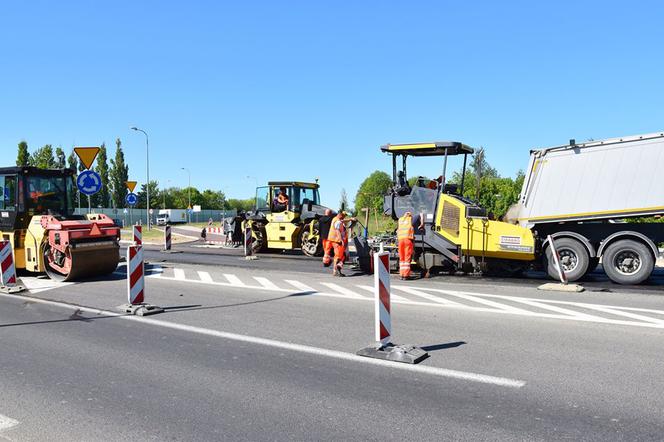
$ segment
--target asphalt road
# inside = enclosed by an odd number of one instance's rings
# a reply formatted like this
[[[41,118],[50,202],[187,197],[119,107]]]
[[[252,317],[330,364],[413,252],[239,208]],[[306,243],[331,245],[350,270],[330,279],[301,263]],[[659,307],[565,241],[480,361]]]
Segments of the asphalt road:
[[[529,283],[446,277],[392,284],[394,342],[422,346],[431,356],[415,368],[404,364],[374,364],[353,354],[373,341],[372,277],[356,274],[343,279],[333,278],[315,260],[277,256],[246,262],[237,252],[213,253],[211,263],[194,265],[212,249],[182,253],[148,252],[146,299],[167,309],[163,314],[147,317],[116,316],[116,306],[126,301],[126,277],[124,264],[112,276],[75,284],[57,283],[24,275],[22,279],[31,292],[17,297],[0,296],[0,372],[0,439],[17,440],[406,440],[660,440],[664,425],[664,384],[662,374],[661,342],[664,337],[664,300],[661,289],[636,292],[613,287],[611,292],[593,291],[577,294],[537,291]]]

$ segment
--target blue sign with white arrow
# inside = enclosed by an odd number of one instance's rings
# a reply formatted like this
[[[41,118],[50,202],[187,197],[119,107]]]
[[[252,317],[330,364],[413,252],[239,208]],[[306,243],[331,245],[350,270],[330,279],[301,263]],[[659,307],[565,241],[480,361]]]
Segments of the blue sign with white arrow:
[[[128,193],[126,197],[126,203],[131,206],[133,206],[137,204],[138,198],[136,194],[134,193]]]
[[[85,170],[80,172],[77,178],[77,186],[80,192],[88,196],[90,196],[100,191],[102,187],[102,183],[100,175],[94,171],[90,170]]]

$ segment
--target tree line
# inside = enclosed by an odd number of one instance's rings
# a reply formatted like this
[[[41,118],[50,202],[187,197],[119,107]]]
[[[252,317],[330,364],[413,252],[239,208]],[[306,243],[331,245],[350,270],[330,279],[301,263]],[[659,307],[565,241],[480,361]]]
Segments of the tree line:
[[[199,205],[206,210],[252,210],[254,206],[254,199],[227,199],[223,192],[209,189],[201,191],[194,187],[188,188],[170,187],[160,188],[157,180],[150,180],[150,207],[154,209],[167,208],[187,208],[190,201],[192,206]],[[102,189],[96,194],[89,197],[90,206],[94,208],[123,208],[127,206],[125,199],[127,194],[126,182],[129,178],[129,167],[125,160],[121,139],[117,138],[115,142],[115,151],[113,157],[109,160],[106,145],[102,143],[93,168],[101,177]],[[45,169],[62,168],[67,167],[79,173],[86,169],[73,150],[67,155],[61,146],[54,148],[50,143],[30,152],[27,141],[21,141],[18,145],[17,166],[31,166]],[[147,204],[147,187],[144,183],[137,192],[138,200],[136,207],[145,209]],[[83,208],[88,205],[88,197],[79,193],[80,204]]]

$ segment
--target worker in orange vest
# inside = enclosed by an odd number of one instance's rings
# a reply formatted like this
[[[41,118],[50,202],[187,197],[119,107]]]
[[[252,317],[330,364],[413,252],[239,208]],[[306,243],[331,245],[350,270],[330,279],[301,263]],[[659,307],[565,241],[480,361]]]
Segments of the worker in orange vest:
[[[319,220],[319,228],[320,238],[322,238],[323,248],[324,253],[323,258],[323,265],[328,268],[332,262],[332,257],[333,243],[329,241],[328,237],[331,229],[331,225],[334,219],[332,215],[333,213],[331,209],[326,209],[324,215]]]
[[[344,222],[346,212],[340,211],[335,218],[333,218],[328,236],[329,243],[331,243],[334,250],[333,271],[333,276],[337,276],[341,277],[345,276],[342,272],[343,266],[345,259],[345,247],[347,243],[347,235],[346,226]]]
[[[413,247],[414,235],[413,219],[411,211],[407,211],[398,221],[397,238],[398,242],[399,264],[400,279],[405,280],[410,278],[411,274],[411,262],[413,255],[414,245]]]

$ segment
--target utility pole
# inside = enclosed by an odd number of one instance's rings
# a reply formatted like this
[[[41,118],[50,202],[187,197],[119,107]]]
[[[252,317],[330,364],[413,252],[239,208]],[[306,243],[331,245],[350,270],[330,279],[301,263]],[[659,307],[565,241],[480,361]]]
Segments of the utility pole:
[[[146,198],[147,202],[146,206],[147,224],[148,231],[151,230],[150,207],[150,192],[149,185],[150,187],[149,164],[149,138],[147,133],[143,130],[139,128],[135,127],[131,127],[131,129],[137,131],[141,132],[145,135],[146,139],[146,173],[147,177],[146,186]]]

